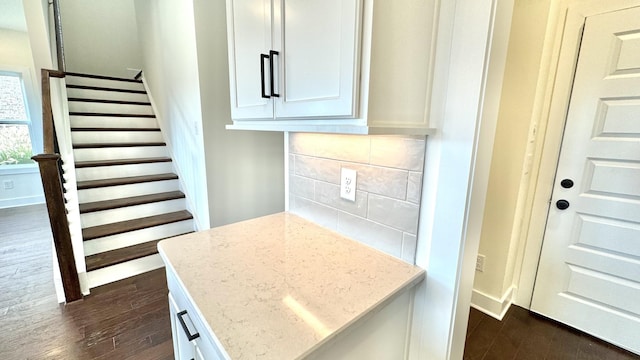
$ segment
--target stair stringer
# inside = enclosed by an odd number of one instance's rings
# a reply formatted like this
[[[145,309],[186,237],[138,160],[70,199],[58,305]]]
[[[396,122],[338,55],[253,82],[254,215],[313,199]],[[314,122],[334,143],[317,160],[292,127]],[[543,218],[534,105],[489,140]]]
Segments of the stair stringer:
[[[75,168],[75,160],[73,152],[71,136],[71,128],[66,90],[66,82],[63,77],[51,82],[52,111],[54,115],[54,121],[60,156],[61,156],[64,182],[63,186],[65,191],[64,195],[66,201],[67,217],[76,266],[78,273],[81,291],[83,295],[88,295],[90,292],[87,275],[78,198],[77,183]],[[57,262],[57,258],[54,249],[54,283],[58,300],[61,303],[65,301],[64,291],[62,289],[62,282]]]
[[[142,83],[146,92],[158,125],[161,130],[161,134],[166,145],[168,156],[173,159],[172,163],[178,177],[179,188],[186,196],[186,206],[188,211],[193,215],[193,219],[196,231],[206,230],[210,228],[210,223],[208,209],[208,203],[206,207],[206,214],[202,214],[195,205],[194,200],[195,196],[192,191],[189,191],[189,187],[184,182],[186,171],[180,164],[179,158],[176,154],[174,147],[175,145],[171,139],[167,138],[166,134],[163,130],[163,127],[167,124],[162,117],[162,115],[158,112],[158,108],[152,94],[143,72],[141,77]]]

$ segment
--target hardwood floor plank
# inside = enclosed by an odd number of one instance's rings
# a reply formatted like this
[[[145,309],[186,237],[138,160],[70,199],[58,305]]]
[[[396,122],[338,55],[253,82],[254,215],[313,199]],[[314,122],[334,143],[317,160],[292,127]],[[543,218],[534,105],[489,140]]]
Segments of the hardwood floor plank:
[[[505,359],[526,360],[538,359],[543,360],[559,359],[568,360],[576,359],[585,360],[595,359],[602,360],[639,360],[640,356],[629,352],[559,323],[528,311],[517,306],[512,306],[501,322],[472,308],[470,312],[468,334],[464,354],[464,359],[501,360]]]
[[[169,359],[173,356],[165,274],[163,268],[96,288],[84,300],[65,305],[58,304],[52,281],[51,236],[45,207],[39,205],[34,207],[17,208],[12,210],[0,209],[0,293],[0,359],[58,359],[62,360],[107,359]]]

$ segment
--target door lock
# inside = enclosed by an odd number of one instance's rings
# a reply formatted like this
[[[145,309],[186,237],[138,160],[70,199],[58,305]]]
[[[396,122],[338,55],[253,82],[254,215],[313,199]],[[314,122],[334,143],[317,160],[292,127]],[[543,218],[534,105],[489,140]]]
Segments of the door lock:
[[[561,210],[565,210],[565,209],[569,208],[570,204],[567,200],[561,199],[556,202],[556,207]]]
[[[569,179],[563,179],[560,184],[563,188],[567,189],[572,188],[574,184],[573,180]]]

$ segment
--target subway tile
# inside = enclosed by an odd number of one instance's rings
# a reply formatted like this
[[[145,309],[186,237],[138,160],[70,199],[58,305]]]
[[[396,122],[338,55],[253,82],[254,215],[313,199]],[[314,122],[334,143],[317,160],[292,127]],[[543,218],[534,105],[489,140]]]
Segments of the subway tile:
[[[416,235],[405,233],[403,233],[402,250],[401,259],[411,264],[415,264],[415,258],[417,250],[417,239]]]
[[[337,231],[347,236],[393,256],[400,258],[402,250],[402,232],[380,224],[343,212],[339,212],[338,225]]]
[[[422,181],[422,173],[414,172],[410,172],[408,176],[407,197],[407,201],[411,202],[415,204],[420,204],[421,197]]]
[[[338,210],[325,206],[304,198],[293,196],[291,197],[290,212],[302,217],[319,225],[328,228],[337,232],[338,216]]]
[[[296,158],[296,174],[302,176],[336,184],[340,184],[340,162],[334,160],[298,155]]]
[[[340,198],[340,189],[339,185],[331,184],[323,182],[316,182],[315,187],[315,200],[320,203],[361,217],[366,217],[367,211],[367,193],[361,191],[357,191],[356,196],[356,201],[353,202]]]
[[[363,191],[403,200],[406,198],[406,194],[408,177],[408,172],[403,170],[373,166],[344,163],[341,166],[356,170],[357,174],[357,189]]]
[[[371,164],[415,171],[422,171],[424,159],[425,145],[425,138],[421,137],[378,136],[371,136]]]
[[[412,234],[417,234],[417,226],[419,210],[419,205],[385,197],[369,194],[368,205],[368,218],[372,220]]]
[[[291,133],[290,138],[289,147],[291,152],[297,154],[354,162],[368,163],[370,155],[370,137],[366,136],[348,135],[320,134],[306,133]]]
[[[290,191],[292,195],[303,197],[310,199],[314,199],[314,190],[315,186],[314,181],[315,180],[307,178],[294,175],[290,175]]]

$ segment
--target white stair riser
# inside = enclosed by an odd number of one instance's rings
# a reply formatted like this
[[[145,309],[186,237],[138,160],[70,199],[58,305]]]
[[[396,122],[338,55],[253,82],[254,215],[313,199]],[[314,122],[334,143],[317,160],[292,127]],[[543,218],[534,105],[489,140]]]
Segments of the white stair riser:
[[[166,147],[162,146],[147,146],[143,147],[117,148],[99,148],[77,149],[73,150],[75,162],[86,161],[120,159],[127,159],[153,157],[167,157],[168,153]]]
[[[162,134],[158,131],[73,131],[71,134],[73,144],[103,143],[144,142],[163,142]]]
[[[85,102],[69,101],[69,112],[109,113],[110,114],[133,114],[137,115],[140,114],[153,115],[153,111],[151,105],[115,104],[107,103]]]
[[[159,127],[155,118],[118,117],[88,116],[72,115],[74,116],[70,116],[70,122],[72,127],[93,127],[100,128],[104,127],[106,128],[110,127],[117,128],[135,127],[150,128],[155,128]]]
[[[81,220],[82,228],[86,228],[96,226],[117,222],[130,220],[145,217],[186,210],[186,203],[184,199],[175,199],[166,201],[152,203],[107,210],[81,214]]]
[[[134,93],[111,91],[91,90],[83,89],[67,88],[67,98],[80,98],[93,99],[129,101],[145,102],[149,102],[148,96],[146,94]]]
[[[159,254],[155,254],[149,256],[129,261],[119,264],[87,272],[87,279],[89,288],[92,288],[120,280],[147,272],[153,270],[164,267],[163,262]]]
[[[160,163],[148,163],[124,165],[107,166],[84,168],[80,168],[76,169],[76,177],[78,181],[94,180],[136,176],[160,174],[174,172],[172,162],[162,162]]]
[[[111,80],[98,79],[82,77],[71,76],[67,76],[65,79],[66,84],[80,85],[111,88],[120,89],[145,90],[142,83],[134,82],[121,81]]]
[[[162,225],[110,236],[91,240],[83,242],[84,247],[85,257],[103,252],[140,244],[150,241],[162,239],[194,231],[194,227],[193,220],[186,220],[178,222]]]
[[[98,188],[78,190],[79,203],[84,203],[136,196],[152,194],[156,193],[174,191],[179,190],[179,183],[177,179],[173,180],[157,181],[135,184],[131,184]]]

